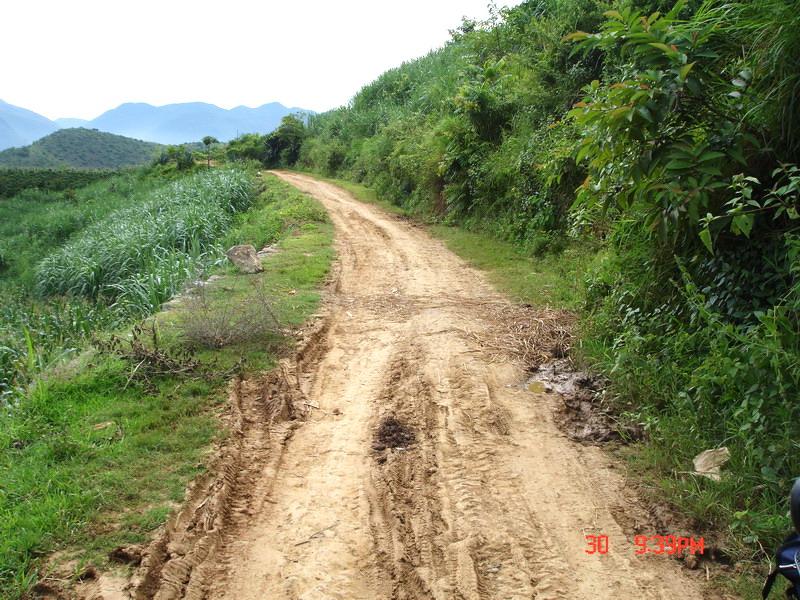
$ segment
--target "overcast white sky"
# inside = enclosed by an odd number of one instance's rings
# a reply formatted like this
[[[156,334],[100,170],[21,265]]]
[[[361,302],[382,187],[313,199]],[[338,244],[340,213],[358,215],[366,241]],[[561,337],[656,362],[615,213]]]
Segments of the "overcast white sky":
[[[146,102],[157,105],[176,102],[205,101],[227,108],[239,105],[256,106],[271,101],[321,111],[345,104],[359,88],[387,69],[442,45],[449,38],[448,31],[460,25],[461,17],[485,18],[489,0],[287,0],[282,2],[237,0],[3,0],[0,12],[3,24],[0,39],[0,99],[50,117],[92,118],[124,102]],[[499,1],[498,6],[518,5],[519,0]]]

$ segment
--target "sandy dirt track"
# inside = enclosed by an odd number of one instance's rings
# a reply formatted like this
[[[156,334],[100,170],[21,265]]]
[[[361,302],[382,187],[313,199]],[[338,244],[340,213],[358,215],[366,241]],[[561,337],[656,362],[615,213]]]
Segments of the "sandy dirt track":
[[[301,174],[280,172],[276,175],[325,204],[335,225],[338,265],[315,327],[307,332],[297,359],[285,362],[277,375],[231,384],[233,440],[218,461],[222,476],[211,475],[195,484],[185,507],[148,551],[136,577],[122,597],[169,599],[200,598],[241,600],[298,599],[576,599],[703,598],[698,578],[685,571],[678,561],[656,556],[639,557],[616,518],[627,511],[630,500],[621,477],[603,452],[568,441],[553,422],[554,397],[529,392],[520,385],[525,376],[519,366],[491,355],[478,340],[499,325],[485,308],[508,305],[483,276],[411,223],[359,202],[342,189]],[[374,434],[388,415],[406,424],[416,439],[405,447],[382,449]],[[608,534],[611,551],[605,556],[585,554],[587,534]],[[114,598],[97,584],[94,597]]]

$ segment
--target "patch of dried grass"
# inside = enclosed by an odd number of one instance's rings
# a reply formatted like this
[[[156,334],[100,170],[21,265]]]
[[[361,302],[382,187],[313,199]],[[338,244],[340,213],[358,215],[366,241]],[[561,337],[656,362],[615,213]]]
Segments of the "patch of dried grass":
[[[554,358],[562,358],[568,355],[571,347],[571,329],[575,321],[575,315],[567,311],[496,302],[480,304],[480,308],[484,318],[491,325],[481,332],[462,330],[465,335],[489,351],[490,358],[494,361],[514,361],[529,369],[533,369]]]

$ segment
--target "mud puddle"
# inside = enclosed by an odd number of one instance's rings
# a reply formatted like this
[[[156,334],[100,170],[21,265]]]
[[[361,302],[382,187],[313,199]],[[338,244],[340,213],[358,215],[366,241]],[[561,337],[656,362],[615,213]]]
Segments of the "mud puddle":
[[[559,358],[544,364],[528,379],[523,383],[523,388],[532,393],[549,393],[558,395],[561,399],[556,416],[556,422],[571,439],[583,443],[597,444],[611,442],[619,442],[628,443],[642,438],[643,434],[641,427],[623,422],[616,414],[606,397],[606,381],[599,375],[576,369],[569,358]]]

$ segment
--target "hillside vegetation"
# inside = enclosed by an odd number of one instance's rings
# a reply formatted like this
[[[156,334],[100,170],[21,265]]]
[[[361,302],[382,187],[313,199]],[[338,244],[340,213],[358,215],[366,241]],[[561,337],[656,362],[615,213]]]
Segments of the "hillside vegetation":
[[[160,146],[155,144],[95,130],[78,128],[59,130],[25,147],[8,149],[0,152],[0,167],[76,168],[83,169],[114,169],[147,164],[153,159]]]
[[[760,547],[775,544],[788,527],[785,498],[794,476],[800,412],[800,234],[798,216],[800,128],[800,14],[789,0],[663,2],[659,1],[531,0],[497,13],[486,23],[465,21],[444,48],[387,72],[357,93],[348,106],[311,118],[307,128],[278,130],[268,140],[239,140],[242,150],[271,164],[294,165],[369,185],[382,197],[408,210],[507,240],[528,255],[559,257],[565,247],[597,248],[595,256],[584,260],[581,357],[611,378],[610,393],[621,419],[640,423],[647,437],[636,456],[657,474],[662,494],[697,518],[699,525],[726,532],[725,551],[739,559],[763,559]],[[690,475],[692,458],[704,448],[729,447],[732,456],[720,482]]]
[[[3,222],[0,246],[0,292],[4,301],[4,317],[0,335],[0,398],[14,396],[45,367],[62,354],[74,352],[96,330],[150,314],[182,287],[186,281],[199,275],[222,256],[221,240],[231,225],[234,215],[247,209],[254,199],[251,176],[242,169],[228,168],[184,176],[170,183],[138,174],[122,176],[80,190],[75,200],[30,190],[0,205],[0,214],[10,215]]]
[[[10,198],[27,189],[36,189],[44,191],[57,191],[75,190],[94,182],[111,176],[114,172],[109,170],[48,169],[44,168],[0,168],[0,198]]]

